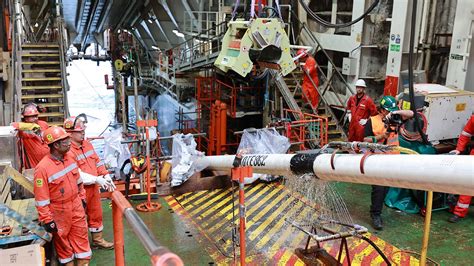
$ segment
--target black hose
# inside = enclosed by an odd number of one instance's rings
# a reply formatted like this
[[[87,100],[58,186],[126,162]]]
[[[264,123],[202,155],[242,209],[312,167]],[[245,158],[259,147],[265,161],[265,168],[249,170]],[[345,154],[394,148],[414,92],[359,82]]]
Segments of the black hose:
[[[274,18],[277,17],[278,13],[278,10],[277,12],[276,8],[268,6],[265,6],[263,9],[262,15],[259,17],[262,17],[265,13],[267,10],[271,10],[273,12],[266,17],[270,18]]]
[[[424,133],[420,125],[420,121],[417,112],[415,104],[415,100],[413,78],[413,58],[414,48],[416,20],[417,4],[418,0],[412,0],[412,10],[410,36],[409,44],[408,65],[409,92],[410,105],[414,115],[415,125],[416,130],[418,131],[421,137],[424,144],[428,144],[427,136]]]
[[[379,254],[388,266],[391,266],[391,262],[386,256],[383,252],[373,241],[366,237],[362,235],[356,235],[356,237],[358,237],[362,239],[363,240],[367,241]]]
[[[299,1],[301,5],[309,15],[319,23],[325,26],[325,27],[334,28],[343,28],[348,27],[358,22],[364,18],[366,16],[379,4],[380,0],[375,0],[371,5],[361,16],[354,20],[346,23],[336,24],[330,23],[326,21],[320,17],[309,8],[307,4],[304,3],[304,0],[299,0]]]

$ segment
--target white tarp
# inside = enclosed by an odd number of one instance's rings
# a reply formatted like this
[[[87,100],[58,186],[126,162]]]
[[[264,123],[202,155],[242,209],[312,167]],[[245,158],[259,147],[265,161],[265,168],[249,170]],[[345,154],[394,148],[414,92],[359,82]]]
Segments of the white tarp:
[[[191,177],[194,173],[199,172],[206,168],[209,165],[197,164],[195,160],[199,157],[203,157],[206,155],[204,153],[196,150],[197,145],[192,134],[182,135],[184,134],[173,134],[172,157],[171,187],[179,186]]]
[[[290,146],[289,140],[285,136],[281,136],[274,128],[265,128],[261,129],[254,129],[244,130],[241,141],[239,145],[237,153],[240,154],[282,154],[286,153]],[[245,184],[249,184],[259,179],[266,181],[273,181],[276,177],[270,175],[264,174],[256,174],[254,173],[252,177],[245,179]]]

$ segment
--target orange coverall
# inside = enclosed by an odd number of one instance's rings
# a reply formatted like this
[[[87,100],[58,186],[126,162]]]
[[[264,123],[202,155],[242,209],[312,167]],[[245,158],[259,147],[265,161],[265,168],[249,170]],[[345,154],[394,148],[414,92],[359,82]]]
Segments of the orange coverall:
[[[25,163],[25,168],[27,169],[34,168],[39,162],[44,157],[49,154],[49,149],[48,145],[43,142],[43,137],[31,131],[19,131],[19,136],[23,142]],[[44,121],[38,120],[37,123],[41,128],[41,133],[50,126]]]
[[[472,136],[474,136],[474,115],[471,115],[470,119],[465,126],[459,137],[457,146],[456,150],[460,152],[464,151],[467,145],[470,141]],[[454,214],[460,217],[464,217],[467,215],[469,206],[472,198],[471,196],[464,195],[460,195],[457,203],[454,209]],[[474,148],[472,148],[469,155],[474,155]]]
[[[302,87],[303,91],[307,97],[313,107],[317,107],[319,100],[319,95],[317,90],[314,86],[311,80],[312,79],[315,85],[319,87],[319,81],[317,67],[317,63],[315,59],[311,56],[309,54],[303,67],[306,72],[311,76],[311,79],[304,72],[303,77],[303,82]]]
[[[84,140],[81,147],[72,142],[70,152],[72,152],[78,164],[78,167],[84,172],[92,175],[99,176],[108,174],[103,161],[101,161],[90,142],[86,140]],[[86,193],[86,201],[87,203],[86,210],[88,226],[90,232],[101,232],[103,229],[103,216],[100,198],[99,185],[95,184],[88,185],[84,185]]]
[[[45,156],[38,164],[35,169],[34,180],[34,187],[35,203],[38,213],[40,221],[44,223],[55,222],[58,230],[58,232],[53,233],[53,242],[57,252],[60,262],[64,264],[75,259],[90,259],[92,253],[89,244],[85,213],[81,200],[85,198],[85,193],[79,173],[77,165],[72,153],[69,152],[65,154],[63,161],[58,160],[49,155]]]

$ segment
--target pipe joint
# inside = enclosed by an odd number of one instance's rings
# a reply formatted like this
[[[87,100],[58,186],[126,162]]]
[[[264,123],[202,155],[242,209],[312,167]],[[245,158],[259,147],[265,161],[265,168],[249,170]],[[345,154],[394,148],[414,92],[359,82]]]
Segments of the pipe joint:
[[[182,266],[184,265],[181,259],[175,254],[171,252],[167,249],[163,247],[160,247],[154,251],[151,257],[152,265],[157,266]]]

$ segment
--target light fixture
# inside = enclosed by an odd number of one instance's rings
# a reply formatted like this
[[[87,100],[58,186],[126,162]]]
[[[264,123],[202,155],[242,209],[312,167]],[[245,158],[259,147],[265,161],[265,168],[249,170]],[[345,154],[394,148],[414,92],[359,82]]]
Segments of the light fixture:
[[[36,26],[36,29],[39,25],[37,21],[34,25],[35,28]]]
[[[154,45],[153,45],[150,47],[154,50],[156,50],[160,51],[160,48],[158,46]]]
[[[178,37],[183,38],[185,35],[177,30],[175,29],[171,31]]]
[[[120,34],[121,33],[121,29],[118,29],[118,33]]]
[[[151,17],[149,19],[148,17],[148,21],[151,25],[153,22],[153,21]]]

